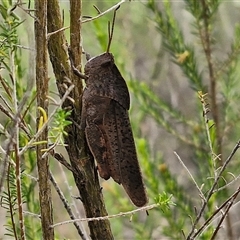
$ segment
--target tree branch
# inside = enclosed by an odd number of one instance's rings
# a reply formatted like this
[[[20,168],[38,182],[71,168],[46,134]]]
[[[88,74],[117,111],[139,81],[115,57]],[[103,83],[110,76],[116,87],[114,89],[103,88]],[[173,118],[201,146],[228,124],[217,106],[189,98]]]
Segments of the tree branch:
[[[65,91],[64,85],[69,83],[65,81],[70,78],[75,87],[70,96],[74,101],[74,105],[68,98],[63,104],[63,108],[72,108],[70,119],[72,119],[73,124],[68,126],[65,130],[68,134],[65,138],[66,147],[73,171],[72,172],[78,189],[80,194],[87,218],[93,218],[107,215],[99,182],[96,172],[93,158],[88,149],[83,130],[77,126],[80,125],[81,117],[81,98],[83,86],[79,78],[74,75],[69,64],[67,52],[65,35],[63,31],[59,31],[52,35],[48,40],[48,47],[50,59],[52,63],[58,89],[61,97],[64,95]],[[81,1],[72,0],[70,3],[70,14],[71,18],[70,27],[70,38],[71,49],[73,53],[73,60],[77,69],[81,70],[81,57],[82,51],[80,43],[81,43],[80,30],[81,28],[79,20],[81,15]],[[58,0],[48,0],[48,32],[52,33],[63,27]],[[90,235],[92,239],[113,239],[108,218],[100,221],[93,221],[88,223],[90,231]]]
[[[46,114],[48,111],[48,103],[47,99],[48,91],[48,79],[47,42],[47,0],[35,0],[36,17],[35,26],[36,66],[36,77],[37,99],[37,105],[45,110]],[[46,149],[48,146],[47,142],[48,136],[48,128],[46,127],[38,137],[37,141],[45,142],[37,146],[37,160],[39,183],[39,199],[41,211],[42,235],[45,240],[54,240],[54,232],[52,228],[48,227],[53,224],[52,206],[51,191],[49,169],[49,161],[48,156],[42,158],[42,149]],[[39,113],[37,110],[37,114],[39,117]]]

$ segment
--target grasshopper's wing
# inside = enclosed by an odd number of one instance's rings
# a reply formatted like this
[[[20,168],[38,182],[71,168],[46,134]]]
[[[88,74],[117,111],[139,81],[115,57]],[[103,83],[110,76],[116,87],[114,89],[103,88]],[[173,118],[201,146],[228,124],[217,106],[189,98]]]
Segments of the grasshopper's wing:
[[[111,153],[111,157],[108,164],[110,170],[110,174],[113,179],[120,184],[122,184],[125,190],[134,204],[139,207],[144,206],[147,202],[147,198],[139,165],[136,152],[133,136],[129,119],[128,112],[124,107],[114,100],[111,100],[109,110],[104,117],[104,127],[108,141],[108,145],[110,149]]]

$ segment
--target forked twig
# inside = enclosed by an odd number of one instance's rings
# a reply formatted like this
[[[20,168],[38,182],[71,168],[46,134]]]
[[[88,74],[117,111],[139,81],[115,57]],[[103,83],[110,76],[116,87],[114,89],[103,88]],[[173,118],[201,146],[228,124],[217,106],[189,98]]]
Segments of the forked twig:
[[[206,229],[208,226],[208,225],[220,211],[226,207],[229,202],[231,203],[231,202],[235,200],[238,195],[240,191],[240,188],[238,188],[235,193],[231,196],[216,210],[204,223],[194,234],[192,237],[193,237],[193,239]],[[232,204],[231,205],[232,207]]]
[[[120,6],[122,4],[128,0],[123,0],[121,1],[105,11],[104,12],[100,12],[99,9],[97,10],[99,14],[97,16],[93,17],[89,17],[89,18],[82,21],[81,22],[82,24],[93,21],[97,19],[114,10],[117,10]],[[49,33],[48,32],[47,39],[48,39],[53,35],[57,33],[65,30],[70,28],[70,26],[65,26],[67,27],[63,27],[53,32]],[[94,4],[94,8],[97,9],[95,5]]]
[[[211,240],[215,239],[216,236],[220,228],[223,221],[227,215],[234,202],[234,201],[238,195],[240,191],[240,189],[239,187],[234,195],[233,195],[228,203],[224,213],[223,214],[213,234],[211,238]]]
[[[234,175],[234,179],[223,186],[213,191],[215,192],[212,193],[218,192],[228,187],[237,181],[240,177],[240,176],[239,174],[236,178]]]
[[[226,168],[229,163],[237,151],[240,147],[240,140],[239,140],[233,149],[229,156],[224,163],[216,177],[214,182],[206,198],[206,201],[204,201],[202,206],[195,220],[191,230],[187,238],[187,240],[193,240],[195,235],[194,233],[196,226],[200,219],[207,205],[207,204],[211,197],[214,191],[223,172]]]
[[[110,47],[112,41],[114,29],[114,27],[116,16],[116,11],[120,8],[120,4],[114,11],[113,19],[112,22],[112,26],[110,30],[110,22],[108,22],[108,30],[109,40],[106,52],[109,53]]]
[[[42,126],[40,130],[39,128],[39,130],[28,143],[25,147],[23,147],[19,154],[21,156],[28,148],[32,146],[32,145],[44,130],[48,125],[49,124],[49,120],[50,122],[54,116],[56,112],[56,111],[60,108],[56,107],[48,118],[48,119]],[[73,90],[74,86],[75,85],[71,85],[66,91],[64,95],[60,101],[59,103],[59,107],[62,106],[63,103],[66,99],[72,90]]]
[[[84,23],[92,21],[97,19],[110,12],[117,9],[117,7],[118,9],[120,5],[127,1],[128,0],[121,0],[121,1],[105,11],[100,13],[100,14],[94,17],[89,18],[85,20],[81,21],[81,23]]]

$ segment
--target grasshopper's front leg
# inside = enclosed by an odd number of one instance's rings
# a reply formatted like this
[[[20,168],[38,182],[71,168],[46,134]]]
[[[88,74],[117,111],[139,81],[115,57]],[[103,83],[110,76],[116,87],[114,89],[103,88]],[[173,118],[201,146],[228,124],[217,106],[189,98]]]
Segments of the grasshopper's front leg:
[[[110,172],[108,162],[108,151],[106,146],[107,144],[105,138],[104,140],[104,135],[100,127],[93,123],[89,123],[91,124],[87,124],[87,126],[85,130],[86,137],[87,139],[88,145],[94,157],[97,162],[97,168],[99,172],[99,175],[106,180],[110,178]]]
[[[85,133],[86,137],[89,148],[94,157],[97,162],[98,170],[100,176],[106,180],[110,178],[109,159],[111,154],[109,150],[108,144],[108,140],[105,133],[103,122],[105,113],[108,109],[110,103],[110,99],[108,98],[96,96],[90,96],[85,94],[83,98],[83,103],[82,116],[83,120],[86,119],[85,124],[86,122]]]

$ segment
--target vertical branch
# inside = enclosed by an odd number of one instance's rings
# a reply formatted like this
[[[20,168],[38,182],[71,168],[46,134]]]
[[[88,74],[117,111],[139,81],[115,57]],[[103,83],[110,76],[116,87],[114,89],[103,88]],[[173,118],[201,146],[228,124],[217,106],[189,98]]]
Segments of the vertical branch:
[[[22,195],[21,186],[21,166],[19,154],[19,149],[17,145],[18,144],[14,144],[15,149],[16,161],[16,167],[15,171],[16,175],[16,179],[17,195],[18,208],[20,229],[21,240],[25,240],[26,239],[25,232],[24,222],[23,209]]]
[[[212,59],[212,55],[211,42],[209,28],[210,24],[209,20],[210,18],[209,13],[210,15],[210,7],[206,4],[208,4],[206,0],[201,0],[202,7],[203,11],[204,31],[203,37],[200,31],[203,46],[205,53],[208,65],[210,82],[210,86],[211,106],[211,110],[216,129],[217,155],[219,155],[220,165],[223,166],[222,153],[222,138],[220,128],[220,122],[219,107],[217,103],[217,93],[216,86],[217,88],[216,76],[213,65]],[[228,236],[230,240],[233,239],[233,235],[231,223],[230,214],[228,214],[226,218]]]
[[[47,114],[48,108],[48,104],[47,97],[48,91],[47,50],[47,0],[36,0],[35,3],[36,14],[35,27],[35,35],[36,57],[36,78],[37,100],[37,105],[43,109],[44,109]],[[54,230],[49,226],[53,224],[52,208],[51,193],[51,189],[49,177],[49,162],[48,155],[42,157],[43,154],[42,149],[47,149],[47,143],[43,144],[37,146],[37,160],[39,183],[39,197],[41,212],[41,219],[42,227],[43,239],[46,240],[54,239]],[[48,131],[46,127],[39,137],[38,141],[47,141]]]
[[[70,43],[73,59],[75,66],[77,66],[77,69],[81,71],[81,60],[82,52],[81,33],[81,21],[79,20],[81,16],[82,5],[82,1],[80,1],[70,0]],[[77,104],[77,108],[81,108],[81,97],[77,98],[78,95],[79,97],[82,93],[83,88],[81,80],[74,74],[72,74],[71,79],[76,87],[75,86],[74,92],[75,98],[75,103]]]
[[[62,22],[58,0],[47,0],[48,22],[48,30],[49,34],[48,49],[50,58],[53,68],[54,73],[56,78],[56,82],[60,96],[64,96],[65,90],[64,86],[69,84],[69,78],[75,87],[69,96],[74,100],[74,104],[67,99],[63,104],[63,108],[71,109],[71,119],[73,123],[64,130],[69,134],[65,138],[66,147],[72,168],[74,169],[73,174],[78,191],[79,191],[86,215],[89,218],[102,216],[106,216],[107,214],[97,174],[95,169],[94,160],[88,149],[83,130],[79,129],[81,118],[81,106],[82,84],[81,80],[74,75],[71,69],[68,61],[68,57],[66,49],[66,40],[64,32],[60,31],[52,35],[50,34],[62,28]],[[81,16],[81,1],[72,0],[70,3],[70,14],[71,20],[70,35],[71,49],[73,53],[73,60],[78,69],[81,69],[81,24],[79,20]],[[113,239],[109,221],[109,219],[98,221],[92,221],[88,223],[91,239]]]
[[[22,200],[21,178],[21,164],[19,154],[19,128],[20,122],[18,117],[16,116],[16,120],[13,133],[14,133],[14,140],[15,158],[16,165],[15,169],[16,181],[16,192],[18,211],[18,216],[20,231],[20,238],[21,240],[25,240],[26,238],[25,233],[24,222]],[[13,94],[12,94],[14,105],[14,110],[16,114],[17,115],[20,113],[20,109],[18,109],[17,88],[17,81],[15,71],[16,73],[15,60],[15,53],[12,51],[10,55],[11,76],[13,83]]]
[[[89,218],[93,217],[106,216],[107,212],[105,208],[103,197],[96,170],[93,157],[88,148],[85,138],[84,132],[82,129],[72,132],[73,134],[71,138],[73,137],[68,150],[72,166],[80,171],[80,176],[74,176],[76,184],[80,193],[87,217]],[[81,39],[81,21],[78,20],[81,19],[82,1],[70,0],[70,40],[71,50],[73,54],[73,60],[75,65],[81,70],[81,56],[82,52]],[[109,220],[104,220],[102,221],[92,221],[88,223],[90,231],[90,235],[92,239],[99,239],[99,237],[103,239],[113,239]],[[80,124],[81,118],[80,114],[81,112],[81,103],[82,85],[81,80],[72,74],[71,78],[75,85],[75,90],[74,94],[75,106],[72,117],[76,123]],[[71,144],[75,139],[75,145]],[[75,130],[77,126],[73,126]]]
[[[216,155],[220,155],[221,157],[222,151],[222,143],[220,130],[219,121],[219,111],[217,101],[217,97],[216,86],[217,88],[216,82],[216,78],[213,65],[212,56],[211,42],[209,28],[210,23],[209,22],[209,10],[207,4],[205,0],[201,0],[202,7],[203,11],[204,31],[204,33],[201,32],[201,30],[200,30],[200,34],[204,51],[205,53],[208,65],[209,72],[210,86],[211,106],[211,110],[215,124],[216,130],[217,146],[217,150]]]

